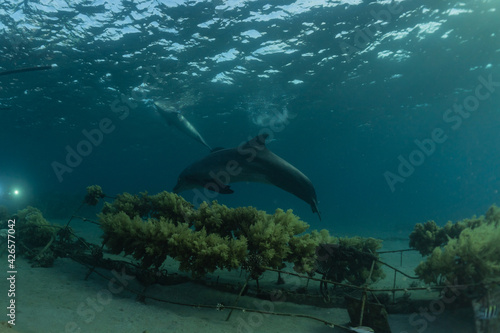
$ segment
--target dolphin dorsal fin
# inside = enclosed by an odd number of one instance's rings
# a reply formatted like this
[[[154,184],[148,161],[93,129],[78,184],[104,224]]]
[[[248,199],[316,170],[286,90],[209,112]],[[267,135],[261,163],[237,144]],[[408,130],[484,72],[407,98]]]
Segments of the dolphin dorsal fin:
[[[244,144],[244,147],[253,148],[260,150],[265,149],[266,147],[265,143],[267,138],[268,138],[269,134],[265,133],[263,134],[258,135],[250,140]]]

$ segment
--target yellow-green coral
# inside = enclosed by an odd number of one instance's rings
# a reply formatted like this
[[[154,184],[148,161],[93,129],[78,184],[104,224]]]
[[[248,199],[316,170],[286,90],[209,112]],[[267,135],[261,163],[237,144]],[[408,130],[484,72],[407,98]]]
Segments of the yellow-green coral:
[[[320,231],[314,230],[310,233],[301,235],[297,237],[292,238],[289,243],[291,253],[288,257],[288,261],[295,264],[294,268],[297,272],[304,273],[311,273],[315,271],[317,267],[317,261],[325,258],[318,257],[318,247],[322,244],[335,244],[338,240],[334,237],[330,236],[328,230],[324,229]]]
[[[303,232],[310,226],[302,221],[289,210],[286,212],[278,208],[273,215],[262,214],[261,218],[250,225],[245,227],[247,229],[246,234],[248,241],[249,251],[253,254],[257,254],[262,257],[269,267],[276,268],[282,268],[287,260],[291,252],[289,245],[294,236]]]
[[[495,226],[499,226],[500,222],[500,208],[495,205],[492,205],[488,210],[485,215],[484,219],[486,223],[491,224],[493,224]],[[477,225],[472,225],[472,227],[475,227]]]
[[[381,248],[382,241],[378,239],[357,237],[349,238],[334,239],[331,243],[323,243],[320,247],[316,263],[318,267],[317,271],[321,272],[327,279],[339,282],[345,281],[357,285],[361,285],[367,282],[375,281],[384,277],[385,275],[382,270],[376,251]],[[370,270],[373,263],[374,268],[370,278]],[[371,281],[368,281],[369,276]]]
[[[247,250],[246,238],[238,239],[232,239],[228,237],[222,237],[216,234],[208,234],[203,230],[199,232],[191,232],[184,240],[181,246],[174,250],[173,257],[180,262],[180,269],[186,271],[191,271],[195,276],[199,276],[208,272],[212,272],[216,269],[231,269],[238,268],[246,256]]]
[[[91,206],[96,206],[100,199],[105,197],[105,195],[103,192],[101,187],[97,185],[91,185],[93,186],[88,186],[86,189],[87,193],[84,199],[85,203]]]
[[[366,238],[355,236],[357,237],[347,238],[347,237],[339,239],[339,245],[344,248],[351,249],[355,252],[359,251],[357,255],[353,255],[355,256],[345,264],[350,267],[351,275],[346,277],[346,280],[352,283],[361,284],[368,279],[372,262],[377,258],[376,252],[382,247],[382,241],[371,237]],[[381,265],[377,260],[376,262],[371,276],[372,282],[385,277],[385,275],[381,269]],[[373,258],[366,255],[359,255],[360,252],[364,254],[372,254]]]
[[[115,214],[100,214],[101,226],[104,232],[104,241],[112,253],[118,253],[123,252],[132,256],[136,259],[141,261],[144,267],[154,266],[159,267],[164,261],[168,255],[179,261],[181,270],[191,271],[195,275],[202,275],[208,272],[213,272],[216,268],[225,269],[237,268],[246,255],[246,239],[232,239],[214,234],[207,234],[205,230],[197,232],[191,229],[187,223],[175,223],[164,218],[143,220],[137,216],[132,218],[123,212]]]
[[[416,273],[427,283],[439,283],[441,278],[445,278],[449,281],[457,281],[460,283],[488,283],[493,281],[500,282],[500,263],[499,259],[500,247],[500,229],[496,226],[492,224],[484,224],[474,229],[468,228],[464,229],[457,239],[451,239],[443,249],[439,247],[435,248],[430,256],[416,268]]]
[[[417,275],[427,283],[438,283],[445,279],[449,281],[458,281],[458,283],[487,283],[495,281],[500,283],[500,263],[499,259],[500,247],[500,230],[499,226],[500,216],[500,211],[497,206],[492,206],[484,217],[469,219],[458,222],[459,228],[463,228],[459,235],[453,238],[449,237],[447,244],[442,247],[438,246],[434,248],[430,256],[416,268]]]
[[[46,245],[55,235],[55,230],[47,220],[43,216],[39,209],[29,206],[28,207],[17,212],[16,225],[17,238],[23,242],[23,244],[31,248],[41,247]]]
[[[155,218],[167,218],[182,222],[189,222],[194,211],[192,205],[179,195],[165,191],[154,195],[150,195],[146,192],[135,195],[125,193],[118,195],[112,204],[108,203],[105,204],[102,211],[105,214],[113,214],[121,211],[131,217],[138,216],[144,218],[150,217]]]
[[[420,223],[416,224],[414,229],[409,237],[410,241],[409,246],[418,250],[422,255],[426,255],[432,252],[432,251],[436,246],[440,246],[447,239],[441,239],[440,230],[441,230],[434,221],[428,221],[423,224]]]
[[[434,248],[443,246],[451,239],[457,238],[464,229],[469,228],[475,228],[483,223],[492,219],[496,216],[498,216],[500,210],[496,206],[492,206],[486,215],[487,217],[482,216],[478,218],[474,217],[470,219],[465,219],[456,223],[449,221],[447,223],[444,227],[440,227],[433,221],[429,221],[423,224],[419,223],[416,224],[414,229],[409,237],[410,239],[409,246],[419,251],[423,256],[431,254]]]
[[[290,257],[291,251],[290,243],[294,241],[296,235],[301,234],[309,228],[308,224],[302,221],[290,210],[286,212],[278,208],[272,216],[253,207],[249,207],[229,208],[214,201],[211,205],[205,202],[201,204],[199,208],[194,215],[195,221],[195,226],[197,230],[205,229],[208,233],[216,233],[222,236],[241,238],[245,236],[248,241],[248,250],[250,254],[260,256],[267,266],[275,268],[282,268],[285,261],[292,262]],[[305,255],[314,255],[314,250],[309,253],[302,253]]]
[[[206,202],[202,202],[195,214],[194,219],[194,226],[196,230],[200,230],[204,229],[209,233],[216,233],[223,236],[232,236],[233,231],[237,230],[239,224],[244,223],[247,219],[241,216],[241,223],[235,216],[235,211],[224,205],[220,205],[217,201],[213,201],[210,205]]]
[[[181,270],[189,271],[198,276],[217,269],[252,268],[252,276],[257,277],[263,271],[254,264],[276,268],[283,268],[286,262],[293,263],[297,271],[311,273],[315,272],[318,245],[337,241],[325,231],[305,233],[310,226],[290,211],[278,209],[271,215],[252,207],[229,208],[214,201],[210,204],[204,202],[196,209],[181,197],[173,193],[163,192],[152,196],[145,193],[134,195],[126,193],[119,195],[113,203],[106,203],[99,217],[104,234],[104,243],[114,253],[125,253],[133,256],[146,268],[152,266],[159,267],[168,255],[178,261]],[[346,262],[343,269],[348,270],[356,267],[360,272],[351,271],[345,275],[359,282],[359,273],[370,269],[371,261],[363,269],[358,261],[355,267]],[[356,239],[356,244],[349,244],[363,250],[366,243]]]

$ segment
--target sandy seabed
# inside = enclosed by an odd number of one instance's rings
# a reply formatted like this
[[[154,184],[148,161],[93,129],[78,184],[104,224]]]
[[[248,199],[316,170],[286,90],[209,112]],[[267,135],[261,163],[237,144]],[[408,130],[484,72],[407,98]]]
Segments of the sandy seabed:
[[[305,318],[272,315],[234,310],[229,321],[225,321],[230,309],[219,311],[213,308],[177,305],[148,299],[144,302],[137,301],[137,295],[94,273],[86,281],[87,268],[69,259],[57,259],[52,268],[33,268],[25,259],[17,258],[15,296],[16,311],[15,326],[11,328],[0,324],[0,332],[48,333],[79,332],[121,332],[125,333],[186,332],[257,333],[276,332],[309,332],[313,333],[334,332],[347,332],[340,328],[332,328],[319,321]],[[457,310],[448,309],[436,316],[408,315],[388,315],[392,333],[441,333],[445,332],[462,333],[475,333],[472,311],[469,307]],[[237,295],[216,290],[194,282],[188,282],[170,286],[153,285],[146,289],[146,295],[179,303],[215,305],[219,304],[233,305]],[[238,302],[239,307],[274,311],[284,313],[305,314],[338,324],[345,325],[350,321],[347,311],[341,308],[328,308],[285,302],[272,302],[243,295]],[[400,254],[384,254],[381,259],[413,276],[413,269],[421,259],[418,253],[406,252],[401,266]],[[0,284],[4,314],[2,321],[8,321],[9,284],[7,270],[7,256],[4,252],[0,260],[5,262],[3,277]],[[223,281],[243,285],[246,277],[238,270],[216,272],[207,278],[213,280],[218,277]],[[384,241],[384,250],[408,248],[408,242],[403,240]],[[115,278],[125,280],[129,288],[142,291],[143,287],[133,278],[115,273]],[[387,269],[387,278],[376,283],[374,287],[393,287],[393,273]],[[261,283],[271,285],[276,282],[276,273],[268,272]],[[396,287],[407,287],[411,281],[398,276]],[[297,283],[297,278],[285,277],[285,284],[275,288],[286,288],[289,282]],[[308,290],[316,292],[317,285],[310,283]],[[97,270],[112,278],[111,272],[102,269]],[[255,288],[255,282],[250,281],[250,286]],[[173,261],[166,266],[174,266]],[[424,297],[416,294],[411,297]],[[439,298],[435,293],[434,300]]]

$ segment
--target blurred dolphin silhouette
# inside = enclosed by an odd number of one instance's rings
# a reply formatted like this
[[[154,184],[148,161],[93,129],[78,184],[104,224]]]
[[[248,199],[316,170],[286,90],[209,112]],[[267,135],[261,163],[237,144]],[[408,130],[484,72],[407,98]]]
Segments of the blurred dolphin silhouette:
[[[312,183],[302,172],[289,163],[266,148],[265,143],[268,134],[262,134],[235,148],[227,149],[216,149],[207,156],[185,168],[178,177],[178,181],[172,192],[178,193],[186,190],[203,187],[216,192],[224,194],[234,193],[227,184],[243,181],[267,183],[278,187],[298,197],[310,205],[313,212],[318,214],[321,221],[321,216],[318,209],[316,192]]]
[[[209,150],[213,150],[211,148],[192,124],[177,110],[169,102],[165,101],[155,101],[154,103],[156,107],[161,116],[166,120],[167,124],[171,125],[175,127],[192,138],[206,146]]]
[[[39,66],[26,68],[22,68],[4,71],[0,72],[0,76],[14,74],[25,72],[34,71],[45,70],[50,69],[53,67],[50,65],[48,66]]]

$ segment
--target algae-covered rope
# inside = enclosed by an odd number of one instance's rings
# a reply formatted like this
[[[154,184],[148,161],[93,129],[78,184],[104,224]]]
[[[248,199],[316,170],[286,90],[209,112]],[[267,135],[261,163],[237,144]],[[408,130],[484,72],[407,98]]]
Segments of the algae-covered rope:
[[[343,283],[336,282],[329,280],[321,279],[290,272],[275,269],[268,267],[263,267],[269,271],[280,272],[284,274],[290,275],[321,282],[328,283],[330,284],[354,289],[365,290],[368,292],[379,292],[398,291],[421,290],[426,290],[435,289],[437,290],[445,288],[454,287],[458,288],[461,287],[468,287],[481,285],[477,283],[473,284],[447,285],[441,286],[437,285],[432,287],[417,287],[401,288],[379,289],[375,289]]]

